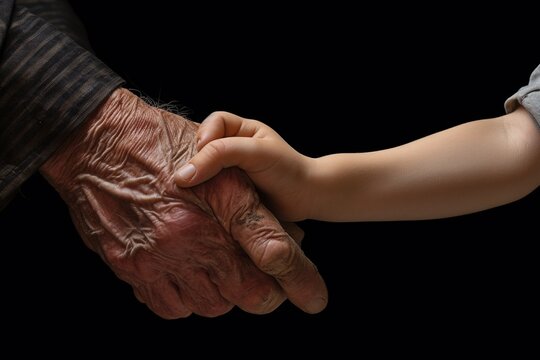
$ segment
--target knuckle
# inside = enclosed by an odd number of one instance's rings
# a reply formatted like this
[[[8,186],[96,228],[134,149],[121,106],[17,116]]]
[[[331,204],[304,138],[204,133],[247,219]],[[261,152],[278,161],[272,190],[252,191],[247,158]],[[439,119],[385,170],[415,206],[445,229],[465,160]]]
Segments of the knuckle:
[[[187,318],[188,317],[192,314],[192,312],[188,310],[182,311],[177,310],[175,311],[171,311],[168,318],[171,319]]]
[[[246,120],[250,125],[256,128],[260,128],[267,127],[267,125],[262,122],[258,120],[252,119],[248,119],[250,120]]]
[[[161,318],[169,320],[189,317],[192,313],[191,310],[178,303],[168,301],[160,296],[152,295],[143,297],[142,302],[146,304],[149,309]]]
[[[225,314],[231,310],[235,306],[231,304],[224,302],[216,303],[209,304],[199,303],[197,308],[192,311],[200,316],[212,318]]]
[[[212,160],[214,160],[219,159],[222,155],[226,153],[227,149],[227,146],[225,142],[221,139],[217,139],[212,141],[205,146],[206,156]]]
[[[185,318],[191,315],[192,311],[186,307],[177,300],[173,300],[167,299],[161,294],[152,294],[150,291],[144,302],[145,302],[150,309],[157,315],[164,319],[172,319]]]
[[[103,256],[107,263],[108,263],[112,266],[117,266],[122,262],[123,252],[118,249],[119,248],[113,247],[108,247],[103,249]]]
[[[295,258],[295,248],[288,242],[281,240],[271,240],[266,244],[259,262],[261,270],[279,279],[287,277],[293,269]]]
[[[164,311],[157,311],[153,310],[156,314],[162,318],[167,320],[171,320],[190,317],[189,316],[192,314],[191,311],[172,311],[168,310]]]
[[[258,286],[251,291],[243,300],[242,309],[248,312],[256,314],[266,314],[271,312],[277,308],[285,299],[285,297],[280,291],[276,291],[273,286]]]
[[[225,111],[215,111],[210,114],[209,118],[214,119],[222,120],[223,119],[227,116],[229,115],[229,113]]]
[[[135,265],[133,258],[127,254],[125,250],[120,249],[120,247],[115,246],[113,247],[108,247],[103,249],[102,254],[103,259],[111,268],[115,272],[117,276],[125,281],[130,282],[129,279],[134,278],[138,278],[140,274],[138,270]]]

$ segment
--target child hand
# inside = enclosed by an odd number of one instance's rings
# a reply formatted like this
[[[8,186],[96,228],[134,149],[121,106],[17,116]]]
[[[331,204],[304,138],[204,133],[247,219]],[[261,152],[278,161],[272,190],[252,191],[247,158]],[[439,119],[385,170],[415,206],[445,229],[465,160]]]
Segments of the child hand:
[[[263,197],[266,204],[280,220],[291,221],[298,221],[308,217],[307,211],[310,207],[310,200],[315,195],[310,193],[308,177],[312,159],[299,153],[286,143],[284,139],[271,128],[259,121],[247,119],[225,112],[214,112],[201,125],[197,133],[198,139],[197,147],[199,151],[188,163],[176,172],[175,181],[179,187],[190,187],[201,183],[211,178],[224,168],[236,166],[244,170],[255,184]]]

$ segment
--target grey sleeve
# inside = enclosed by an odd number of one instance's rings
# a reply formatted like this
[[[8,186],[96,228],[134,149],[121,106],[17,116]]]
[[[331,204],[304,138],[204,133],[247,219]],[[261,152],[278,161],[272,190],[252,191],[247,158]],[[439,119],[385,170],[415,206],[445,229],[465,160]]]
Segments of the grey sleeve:
[[[533,72],[530,77],[529,84],[519,89],[518,92],[505,101],[504,107],[507,113],[514,111],[520,104],[533,116],[540,126],[540,64]]]

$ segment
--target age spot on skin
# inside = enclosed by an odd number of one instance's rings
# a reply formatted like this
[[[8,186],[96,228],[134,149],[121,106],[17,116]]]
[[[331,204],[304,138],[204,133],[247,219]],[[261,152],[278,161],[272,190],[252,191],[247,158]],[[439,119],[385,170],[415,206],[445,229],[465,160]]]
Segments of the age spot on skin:
[[[264,217],[264,216],[257,213],[253,211],[248,211],[248,212],[238,219],[237,222],[238,225],[245,225],[251,230],[252,230],[256,229],[261,221]]]

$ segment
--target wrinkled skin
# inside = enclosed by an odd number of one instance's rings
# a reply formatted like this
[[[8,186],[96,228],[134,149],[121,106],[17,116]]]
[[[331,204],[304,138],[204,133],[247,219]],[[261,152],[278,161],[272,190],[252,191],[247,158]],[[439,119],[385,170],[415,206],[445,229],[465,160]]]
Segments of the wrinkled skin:
[[[274,217],[261,203],[249,180],[238,169],[229,169],[208,182],[189,190],[177,188],[173,180],[174,171],[194,155],[196,124],[168,112],[149,106],[127,90],[118,89],[40,170],[59,192],[68,205],[75,225],[87,246],[99,254],[119,277],[133,286],[135,295],[162,318],[188,317],[192,312],[205,316],[216,316],[227,312],[235,305],[254,313],[267,313],[279,306],[287,297],[307,312],[319,312],[326,302],[326,288],[316,269]]]

